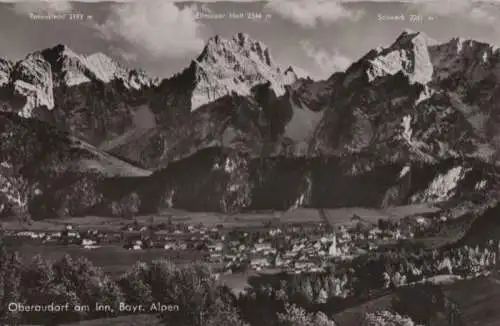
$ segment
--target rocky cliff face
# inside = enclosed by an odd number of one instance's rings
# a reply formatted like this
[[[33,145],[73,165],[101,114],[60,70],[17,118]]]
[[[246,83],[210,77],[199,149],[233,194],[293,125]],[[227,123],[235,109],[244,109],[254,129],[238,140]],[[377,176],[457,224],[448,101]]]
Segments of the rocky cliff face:
[[[83,207],[71,209],[71,215],[88,212],[108,214],[113,203],[135,192],[141,198],[141,212],[154,212],[166,207],[229,212],[258,209],[286,209],[297,207],[389,206],[410,203],[464,201],[476,203],[496,192],[497,176],[495,169],[498,154],[498,75],[499,51],[487,44],[457,39],[439,45],[422,33],[405,31],[389,46],[372,50],[346,70],[322,82],[300,77],[292,68],[284,69],[274,62],[268,47],[244,34],[237,34],[231,39],[211,38],[202,53],[180,74],[160,82],[138,71],[125,69],[104,55],[80,56],[63,45],[35,53],[16,63],[0,61],[0,94],[6,110],[15,111],[22,117],[32,116],[37,123],[66,134],[58,141],[79,153],[62,165],[71,168],[71,175],[64,176],[92,196]],[[59,209],[69,203],[62,194],[77,186],[51,187],[49,182],[42,201]],[[152,174],[140,166],[156,171]]]
[[[390,162],[412,160],[434,162],[451,157],[468,156],[482,156],[486,159],[495,150],[484,136],[482,130],[478,130],[464,111],[464,105],[456,95],[439,86],[435,82],[441,68],[431,62],[437,54],[435,46],[429,46],[427,37],[419,33],[404,32],[392,45],[385,49],[373,50],[347,70],[333,95],[332,106],[325,114],[313,143],[313,150],[320,153],[332,152],[336,155],[349,155],[360,152],[377,153],[380,160]]]
[[[221,211],[230,213],[257,210],[285,210],[301,207],[339,208],[344,207],[382,207],[423,203],[466,202],[476,206],[488,199],[497,187],[497,178],[490,165],[475,159],[462,160],[452,158],[435,163],[426,162],[379,164],[374,161],[366,163],[365,158],[359,156],[350,160],[338,157],[252,157],[248,154],[219,147],[212,147],[198,152],[187,158],[170,164],[167,168],[158,171],[148,177],[130,180],[109,180],[103,184],[104,197],[112,200],[98,208],[99,214],[110,214],[110,203],[131,193],[137,193],[142,203],[140,211],[144,213],[154,213],[171,207],[199,211]]]
[[[218,36],[211,38],[200,55],[182,72],[168,80],[164,80],[159,87],[152,92],[149,105],[155,116],[157,124],[155,128],[112,149],[115,154],[137,160],[150,167],[161,167],[168,161],[184,157],[208,146],[218,144],[260,154],[264,146],[267,152],[279,152],[292,149],[304,152],[313,131],[319,121],[319,113],[325,106],[324,102],[326,94],[314,89],[315,83],[299,77],[293,68],[284,69],[274,62],[268,47],[241,32],[229,39],[225,39]],[[301,93],[310,90],[308,96],[314,97],[317,102],[310,109],[306,104],[307,100],[301,101]],[[303,82],[301,86],[290,86],[299,81]]]
[[[210,39],[202,53],[194,62],[195,87],[192,92],[191,99],[191,110],[195,110],[201,106],[229,94],[234,93],[244,96],[250,95],[253,87],[260,84],[269,83],[271,88],[278,97],[285,93],[285,86],[297,81],[297,77],[291,69],[284,71],[275,63],[271,55],[269,48],[260,42],[253,40],[246,34],[239,33],[231,39],[224,39],[218,36]]]
[[[140,107],[142,93],[157,84],[157,80],[146,76],[143,72],[124,68],[110,58],[101,53],[85,56],[77,54],[65,45],[58,45],[52,48],[32,53],[13,65],[1,64],[2,78],[1,88],[3,106],[5,110],[16,112],[23,117],[35,117],[50,123],[97,146],[108,140],[135,128],[134,115]]]

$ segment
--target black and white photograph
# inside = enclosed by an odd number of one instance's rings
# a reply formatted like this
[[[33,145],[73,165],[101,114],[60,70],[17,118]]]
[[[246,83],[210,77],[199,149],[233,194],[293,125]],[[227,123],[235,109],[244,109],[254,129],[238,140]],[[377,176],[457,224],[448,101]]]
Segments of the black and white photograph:
[[[500,326],[500,11],[500,1],[456,0],[280,0],[186,1],[156,0],[0,1],[0,326]]]

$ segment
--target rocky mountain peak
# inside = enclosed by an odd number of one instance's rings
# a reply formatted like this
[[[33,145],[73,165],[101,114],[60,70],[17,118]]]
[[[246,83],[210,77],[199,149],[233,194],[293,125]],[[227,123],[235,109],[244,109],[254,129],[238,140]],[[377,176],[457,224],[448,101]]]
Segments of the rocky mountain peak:
[[[94,81],[99,81],[107,84],[113,80],[119,80],[123,82],[125,87],[129,88],[138,89],[155,84],[155,79],[148,77],[143,71],[128,69],[124,67],[116,60],[101,52],[85,55],[78,54],[66,45],[59,44],[51,48],[41,51],[42,55],[51,65],[52,70],[56,77],[58,85],[73,86]]]
[[[120,63],[103,53],[96,53],[88,55],[78,54],[65,44],[58,44],[50,48],[30,53],[23,59],[13,64],[6,60],[0,59],[0,86],[11,85],[13,93],[17,98],[25,98],[24,104],[15,104],[16,108],[21,116],[30,117],[33,110],[37,107],[44,107],[51,111],[54,107],[54,89],[60,87],[74,87],[88,83],[109,83],[115,80],[122,82],[125,88],[133,90],[139,90],[143,88],[157,85],[160,80],[150,77],[142,71],[125,68]]]
[[[272,90],[278,95],[285,94],[285,85],[293,83],[298,77],[285,74],[280,66],[275,63],[267,46],[260,42],[253,40],[248,34],[238,33],[231,38],[227,39],[217,35],[209,39],[203,51],[194,62],[195,84],[191,101],[191,110],[195,110],[201,106],[229,94],[235,93],[244,96],[250,95],[252,87],[261,84],[270,83]]]
[[[408,77],[410,84],[418,83],[422,84],[426,84],[432,80],[433,69],[428,50],[428,37],[422,33],[405,30],[396,40],[391,46],[382,50],[376,57],[371,60],[371,69],[367,70],[368,77],[370,81],[385,75],[394,75],[399,72]]]
[[[423,33],[406,30],[389,45],[372,50],[348,69],[322,81],[302,79],[296,67],[281,68],[273,59],[268,47],[242,32],[228,38],[216,36],[208,40],[203,51],[184,72],[164,81],[154,92],[128,92],[115,83],[101,85],[112,80],[121,80],[132,89],[148,83],[139,71],[126,69],[115,60],[102,53],[80,55],[63,45],[31,54],[14,65],[0,60],[0,68],[17,94],[27,100],[21,114],[28,115],[31,108],[55,106],[43,123],[62,122],[72,135],[83,139],[79,144],[85,151],[77,161],[71,157],[71,167],[77,164],[83,172],[90,168],[108,176],[116,169],[141,178],[139,193],[144,207],[159,208],[160,201],[177,208],[230,211],[249,207],[253,209],[286,209],[303,197],[309,206],[383,206],[393,202],[411,203],[446,200],[463,191],[457,185],[469,172],[462,159],[493,148],[500,136],[493,132],[498,129],[499,79],[494,78],[499,71],[498,49],[484,43],[454,39],[447,43],[437,44]],[[157,170],[151,177],[120,161],[119,157]],[[35,140],[45,139],[42,133],[28,133]],[[32,123],[37,119],[17,119],[15,123]],[[38,155],[32,155],[31,163],[38,166]],[[122,190],[119,184],[111,184],[110,188]],[[91,202],[89,206],[101,207],[100,203]],[[117,155],[111,158],[104,150]]]
[[[209,39],[201,55],[197,59],[198,62],[214,63],[223,60],[234,60],[234,55],[240,55],[250,59],[256,60],[270,67],[275,66],[268,47],[261,42],[255,40],[245,33],[237,33],[231,38],[227,39],[217,35]]]
[[[367,79],[370,83],[382,77],[391,76],[402,74],[407,77],[409,83],[413,84],[417,83],[425,85],[431,81],[434,72],[428,49],[429,44],[436,43],[423,33],[408,30],[404,30],[390,46],[384,47],[379,47],[367,53],[364,57],[347,69],[344,86],[348,86],[352,81],[361,78]]]
[[[397,47],[401,47],[410,46],[416,42],[420,42],[424,43],[428,46],[432,46],[438,44],[439,42],[435,40],[430,37],[425,33],[420,31],[416,31],[409,29],[404,29],[401,34],[397,37],[392,46]]]

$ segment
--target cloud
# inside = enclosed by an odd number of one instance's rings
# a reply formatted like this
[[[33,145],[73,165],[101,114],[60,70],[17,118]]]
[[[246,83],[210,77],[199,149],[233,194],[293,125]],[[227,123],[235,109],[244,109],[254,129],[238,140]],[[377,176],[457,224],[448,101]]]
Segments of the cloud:
[[[170,58],[182,58],[189,54],[200,51],[204,45],[204,38],[200,35],[204,25],[196,19],[196,7],[188,6],[181,8],[171,2],[160,0],[150,0],[138,2],[115,4],[110,15],[104,23],[96,27],[103,37],[111,41],[122,40],[132,49],[124,51],[130,53],[136,51],[147,54],[154,60]]]
[[[465,0],[457,0],[435,1],[426,0],[428,1],[416,2],[412,6],[424,14],[442,16],[454,16],[458,19],[464,19],[480,25],[497,25],[497,22],[500,17],[500,9],[499,7],[500,1],[497,0],[489,2]]]
[[[53,2],[64,2],[68,3],[72,2],[93,3],[124,3],[143,2],[152,1],[150,0],[0,0],[0,3],[17,3],[21,1],[24,2],[34,3]],[[188,0],[165,0],[161,2],[170,3],[174,3],[178,4],[187,3],[214,3],[221,2],[221,0],[198,0],[194,1]],[[264,2],[267,0],[224,0],[224,2],[246,3],[259,2]]]
[[[317,67],[319,69],[327,75],[321,76],[316,76],[319,78],[326,78],[335,72],[344,71],[351,65],[352,61],[351,59],[343,55],[336,50],[330,51],[316,47],[307,40],[302,40],[304,41],[298,42],[308,58],[312,59]]]
[[[356,21],[363,16],[363,11],[359,10],[354,10],[347,8],[337,1],[333,0],[274,0],[268,2],[265,6],[266,9],[284,18],[292,21],[306,28],[311,28],[316,27],[318,23],[321,23],[327,25],[338,20],[345,19]]]
[[[12,3],[12,10],[16,13],[20,15],[28,15],[33,13],[48,14],[54,14],[54,13],[71,11],[72,7],[71,3],[68,1],[35,1],[28,1],[18,2]]]

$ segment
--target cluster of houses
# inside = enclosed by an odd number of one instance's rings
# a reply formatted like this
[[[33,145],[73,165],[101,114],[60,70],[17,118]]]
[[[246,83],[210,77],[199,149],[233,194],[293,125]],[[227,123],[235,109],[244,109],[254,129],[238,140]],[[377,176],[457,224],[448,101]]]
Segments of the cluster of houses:
[[[357,226],[349,227],[341,226],[334,231],[326,229],[312,234],[304,231],[301,227],[275,228],[260,232],[257,237],[245,232],[225,241],[218,249],[213,251],[210,256],[215,261],[223,260],[225,272],[229,272],[249,268],[256,271],[274,270],[297,274],[305,272],[322,272],[331,266],[335,261],[352,259],[369,251],[375,250],[383,243],[411,238],[414,235],[410,232],[403,232],[397,228],[393,230],[383,230],[376,226],[369,229],[362,229]]]
[[[76,244],[88,249],[95,249],[100,247],[100,242],[106,235],[96,230],[91,230],[83,232],[79,231],[75,231],[71,225],[67,225],[63,231],[55,232],[22,231],[11,234],[14,239],[21,240],[29,239],[32,240],[39,241],[43,244],[59,244],[63,245]]]
[[[128,250],[138,250],[159,249],[167,251],[180,252],[188,250],[202,252],[208,261],[227,273],[249,269],[264,272],[268,270],[286,271],[290,273],[319,272],[326,270],[337,261],[350,259],[376,249],[385,242],[414,238],[413,228],[400,225],[388,227],[360,222],[333,228],[321,223],[309,224],[289,224],[277,226],[268,226],[256,229],[244,228],[240,230],[224,230],[222,225],[214,226],[179,224],[161,228],[136,224],[125,226],[120,232],[106,233],[95,230],[76,231],[69,225],[60,232],[36,232],[28,231],[15,233],[16,237],[30,238],[45,243],[52,243],[66,245],[73,244],[80,245],[86,249],[96,249],[108,243],[119,243]],[[419,227],[426,224],[426,220],[413,219],[412,223]]]

